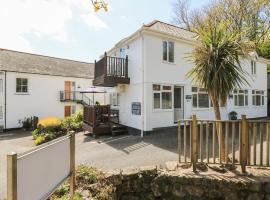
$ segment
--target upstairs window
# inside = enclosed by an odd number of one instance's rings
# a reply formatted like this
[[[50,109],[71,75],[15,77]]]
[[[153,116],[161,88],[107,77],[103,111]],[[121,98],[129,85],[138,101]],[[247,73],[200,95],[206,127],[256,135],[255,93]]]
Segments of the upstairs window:
[[[257,106],[263,106],[264,104],[264,91],[260,90],[252,90],[252,105]]]
[[[209,108],[210,105],[209,96],[206,89],[197,87],[192,87],[192,100],[193,108]]]
[[[174,63],[174,43],[172,42],[167,41],[163,41],[163,61],[168,61],[166,62]]]
[[[252,75],[256,75],[257,70],[256,67],[256,61],[253,61],[252,59],[251,64],[251,73]]]
[[[248,106],[248,90],[235,89],[234,92],[234,106],[238,106],[242,107],[244,106]]]
[[[28,91],[28,79],[26,78],[16,78],[16,93],[27,93]]]

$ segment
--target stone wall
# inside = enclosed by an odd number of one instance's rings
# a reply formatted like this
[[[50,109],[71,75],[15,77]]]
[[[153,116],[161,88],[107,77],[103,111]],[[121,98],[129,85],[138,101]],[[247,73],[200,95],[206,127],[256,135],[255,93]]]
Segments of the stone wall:
[[[206,200],[210,199],[223,200],[270,200],[270,179],[265,176],[257,176],[251,175],[247,176],[243,176],[231,172],[222,174],[209,172],[205,173],[195,173],[181,169],[175,169],[170,171],[165,169],[159,169],[155,166],[150,167],[146,167],[138,169],[128,169],[121,171],[116,171],[108,173],[107,177],[113,184],[116,188],[116,199],[127,200],[180,200],[184,199],[193,200]]]

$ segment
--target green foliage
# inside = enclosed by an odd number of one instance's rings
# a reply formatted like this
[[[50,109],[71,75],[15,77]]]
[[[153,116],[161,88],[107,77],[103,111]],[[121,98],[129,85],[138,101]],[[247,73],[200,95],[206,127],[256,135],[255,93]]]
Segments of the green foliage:
[[[228,34],[226,23],[218,22],[220,23],[215,23],[214,19],[210,19],[202,27],[196,30],[201,42],[201,45],[196,47],[189,57],[195,65],[188,74],[189,77],[198,84],[206,89],[212,101],[215,112],[216,118],[220,118],[219,103],[224,104],[226,103],[227,98],[233,89],[239,87],[240,89],[242,85],[248,85],[246,78],[247,73],[242,68],[240,64],[240,56],[244,54],[245,50],[240,42],[241,35]]]
[[[82,200],[83,198],[81,192],[85,190],[89,191],[90,195],[89,199],[96,200],[112,200],[115,189],[113,185],[112,185],[104,179],[104,174],[96,169],[85,165],[79,165],[76,170],[76,189],[75,200]],[[57,189],[50,199],[53,200],[68,200],[69,194],[69,181],[66,181],[64,184]]]
[[[38,145],[52,140],[64,135],[65,134],[69,131],[73,131],[77,132],[82,130],[82,123],[83,117],[82,112],[79,112],[74,115],[70,117],[68,117],[61,121],[56,118],[49,118],[42,120],[41,121],[38,126],[32,133],[33,139],[35,140],[35,144]]]
[[[78,181],[81,185],[88,184],[92,184],[97,182],[102,176],[101,172],[94,168],[86,166],[87,165],[79,165],[76,171],[76,177],[77,183]]]
[[[72,130],[76,132],[81,131],[82,129],[82,124],[83,116],[82,112],[77,112],[77,113],[73,115],[70,117],[68,117],[63,120],[62,120],[61,124],[61,128],[64,130]]]
[[[36,138],[34,143],[36,144],[34,145],[39,145],[46,142],[46,140],[45,135],[38,135]]]

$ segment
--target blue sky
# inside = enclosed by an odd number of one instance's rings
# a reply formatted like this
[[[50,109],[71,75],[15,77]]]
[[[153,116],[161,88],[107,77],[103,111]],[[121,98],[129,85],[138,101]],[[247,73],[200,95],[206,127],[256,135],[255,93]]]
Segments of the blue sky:
[[[121,39],[133,33],[143,25],[156,19],[167,22],[171,22],[173,15],[172,11],[174,0],[107,0],[109,7],[109,12],[102,11],[94,13],[90,0],[0,0],[0,23],[1,27],[0,36],[0,48],[4,48],[57,57],[72,59],[81,61],[92,62]],[[191,7],[199,7],[207,3],[209,0],[191,0]]]

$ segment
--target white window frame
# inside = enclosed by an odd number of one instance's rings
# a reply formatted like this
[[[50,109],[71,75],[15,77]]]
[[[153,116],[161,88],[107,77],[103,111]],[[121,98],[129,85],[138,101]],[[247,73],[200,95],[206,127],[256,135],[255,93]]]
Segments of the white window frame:
[[[263,90],[252,90],[252,106],[259,107],[261,107],[265,105],[265,95],[264,97],[265,91]],[[261,100],[260,99],[260,104],[258,105],[257,106],[256,97],[259,96],[260,96]]]
[[[152,106],[154,111],[172,111],[173,109],[173,86],[168,84],[152,84],[152,98],[153,106]],[[171,108],[164,108],[162,107],[163,103],[161,102],[163,102],[162,93],[170,93],[171,95]],[[155,108],[154,105],[154,96],[155,94],[159,94],[160,102],[159,108]],[[154,85],[156,85],[160,87],[160,89],[158,90],[154,90]],[[166,89],[163,88],[166,87],[170,87],[170,90]]]
[[[24,77],[16,77],[15,84],[15,90],[16,94],[28,94],[29,92],[29,79]],[[20,90],[22,91],[17,91],[17,87],[18,81],[20,78],[21,80],[24,79],[27,81],[27,84],[25,85],[21,84],[20,86]],[[24,92],[23,93],[22,88],[26,86],[27,89],[28,90]]]
[[[210,103],[211,105],[211,101],[207,91],[204,88],[196,86],[192,86],[191,88],[192,96],[192,109],[208,109],[211,107]],[[199,94],[207,94],[208,96],[208,107],[199,107]],[[193,96],[196,95],[197,97],[196,108],[193,103],[194,99]],[[195,87],[197,91],[193,91],[193,87],[195,90]]]
[[[257,65],[256,61],[252,60],[251,61],[251,75],[255,76],[257,73]]]
[[[119,107],[119,102],[120,94],[116,92],[112,92],[114,93],[110,93],[110,102],[111,106],[115,107]]]
[[[233,94],[233,103],[234,107],[242,108],[244,107],[248,107],[249,105],[249,90],[245,89],[234,89]],[[239,96],[243,96],[244,100],[244,104],[243,106],[239,105]],[[235,102],[236,100],[235,100],[237,97],[237,103]]]
[[[76,105],[72,105],[71,108],[71,115],[77,114],[76,113]]]
[[[162,43],[162,58],[163,62],[165,62],[173,64],[175,63],[175,43],[172,41],[167,40],[163,40]],[[169,60],[170,52],[169,44],[172,44],[173,46],[172,55],[173,53],[172,57],[173,55],[173,60],[171,61]],[[167,55],[165,60],[164,58],[164,43],[166,43],[166,47]]]

